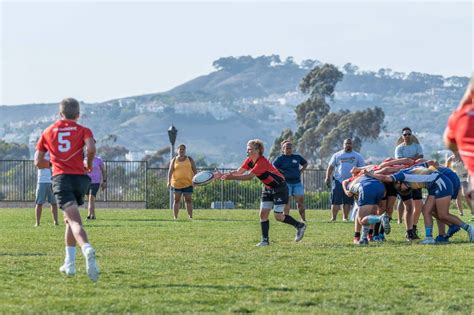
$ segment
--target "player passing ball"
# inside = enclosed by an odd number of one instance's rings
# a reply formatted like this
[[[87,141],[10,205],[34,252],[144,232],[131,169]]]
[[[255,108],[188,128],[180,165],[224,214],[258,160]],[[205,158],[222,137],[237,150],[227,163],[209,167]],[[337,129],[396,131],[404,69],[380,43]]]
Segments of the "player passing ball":
[[[284,209],[289,199],[288,188],[283,175],[263,156],[264,150],[264,146],[262,141],[258,139],[254,139],[247,142],[247,158],[237,170],[228,173],[214,172],[214,178],[224,180],[250,180],[256,177],[262,182],[264,186],[262,191],[260,209],[260,220],[262,235],[262,239],[256,246],[269,246],[269,213],[273,209],[276,220],[293,226],[296,230],[296,234],[295,241],[298,242],[303,238],[306,228],[305,224],[297,221],[289,215],[284,214]]]
[[[90,179],[85,173],[92,170],[92,163],[96,152],[95,143],[91,130],[76,123],[80,114],[79,102],[72,98],[62,100],[59,106],[60,119],[44,130],[36,146],[35,159],[35,165],[39,168],[49,167],[49,162],[45,158],[46,151],[50,153],[50,161],[53,167],[52,188],[57,201],[64,214],[65,228],[66,257],[64,264],[58,269],[63,273],[69,276],[75,275],[76,271],[75,263],[76,243],[80,246],[86,261],[86,270],[90,280],[97,281],[100,274],[96,264],[95,251],[90,244],[86,233],[83,227],[78,207],[84,203],[83,198],[90,186]],[[83,163],[84,148],[87,149],[86,164]]]

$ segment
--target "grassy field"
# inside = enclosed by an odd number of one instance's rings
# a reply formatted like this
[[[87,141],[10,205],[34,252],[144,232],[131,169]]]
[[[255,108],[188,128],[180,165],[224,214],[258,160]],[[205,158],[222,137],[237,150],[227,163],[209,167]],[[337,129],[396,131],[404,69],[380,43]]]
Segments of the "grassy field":
[[[93,283],[86,277],[83,255],[78,251],[76,277],[66,278],[57,271],[64,259],[63,226],[51,226],[48,210],[43,215],[42,226],[35,229],[33,209],[1,209],[0,252],[0,313],[264,313],[333,313],[431,313],[435,314],[452,313],[474,314],[474,250],[464,231],[459,232],[449,245],[426,246],[406,243],[403,238],[404,227],[395,224],[387,242],[364,247],[352,246],[352,224],[340,222],[329,223],[329,211],[308,211],[309,226],[302,243],[293,243],[294,228],[271,219],[271,246],[264,248],[254,247],[259,240],[260,230],[257,211],[217,210],[196,211],[194,221],[186,220],[184,211],[178,221],[171,220],[171,211],[151,210],[98,210],[98,221],[84,223],[97,253],[98,263],[102,273],[98,283]]]

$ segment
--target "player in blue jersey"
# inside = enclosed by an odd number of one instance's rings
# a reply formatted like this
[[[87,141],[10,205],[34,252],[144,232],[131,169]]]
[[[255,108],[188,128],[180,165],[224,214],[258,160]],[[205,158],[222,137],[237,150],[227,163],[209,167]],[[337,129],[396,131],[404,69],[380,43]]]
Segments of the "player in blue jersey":
[[[382,215],[376,215],[378,204],[381,202],[385,195],[385,187],[383,183],[376,179],[368,176],[358,176],[343,181],[342,186],[345,194],[349,197],[353,197],[357,200],[357,204],[359,208],[357,220],[362,226],[362,232],[360,238],[359,244],[364,245],[368,244],[368,237],[370,225],[382,222],[384,225],[389,223],[389,217]]]
[[[416,165],[410,168],[405,169],[391,175],[371,174],[368,171],[367,174],[384,182],[393,182],[395,187],[402,195],[410,193],[412,189],[426,188],[428,191],[428,197],[425,203],[424,212],[426,239],[421,243],[426,244],[434,244],[435,242],[432,236],[432,219],[431,214],[435,208],[440,218],[450,224],[454,224],[458,225],[465,230],[468,234],[470,242],[474,242],[474,228],[463,222],[458,218],[449,214],[449,207],[453,193],[453,186],[451,180],[446,176],[437,171],[432,170],[428,168]]]

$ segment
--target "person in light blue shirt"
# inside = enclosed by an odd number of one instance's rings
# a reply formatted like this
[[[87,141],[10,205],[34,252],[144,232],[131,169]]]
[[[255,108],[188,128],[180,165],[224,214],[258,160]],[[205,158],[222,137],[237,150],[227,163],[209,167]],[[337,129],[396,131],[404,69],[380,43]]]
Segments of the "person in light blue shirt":
[[[423,151],[421,146],[409,127],[404,127],[402,130],[402,135],[401,139],[395,150],[395,159],[404,158],[411,158],[415,160],[418,159],[423,158]],[[418,222],[423,206],[422,193],[422,189],[413,189],[412,192],[413,205],[412,208],[409,207],[405,209],[403,203],[399,202],[398,208],[399,222],[401,222],[404,215],[404,211],[406,211],[405,217],[408,215],[410,215],[413,221],[413,231],[415,239],[419,238],[417,234],[417,226]]]
[[[331,158],[326,173],[325,183],[331,187],[331,210],[332,216],[331,220],[335,221],[342,204],[343,206],[343,221],[347,221],[350,209],[354,202],[353,198],[348,197],[344,192],[342,186],[342,182],[352,176],[351,171],[352,167],[361,167],[365,165],[363,157],[352,149],[352,139],[345,139],[343,143],[343,150],[336,152]]]
[[[297,205],[301,219],[304,223],[306,220],[305,216],[304,195],[304,187],[301,179],[301,175],[308,165],[307,161],[299,154],[294,154],[292,142],[287,140],[282,143],[282,152],[283,154],[276,158],[273,164],[284,176],[289,190],[289,196],[293,196],[297,204]],[[284,213],[288,215],[290,211],[290,199],[284,209]]]

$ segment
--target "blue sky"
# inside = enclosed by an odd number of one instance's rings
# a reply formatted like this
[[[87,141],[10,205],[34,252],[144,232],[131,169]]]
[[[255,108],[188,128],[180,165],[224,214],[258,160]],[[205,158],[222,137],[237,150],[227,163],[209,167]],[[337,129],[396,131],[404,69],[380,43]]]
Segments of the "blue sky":
[[[87,102],[98,102],[116,98],[165,91],[188,80],[213,71],[212,61],[224,56],[279,54],[283,58],[294,56],[296,61],[315,59],[341,66],[350,61],[365,70],[377,70],[382,67],[404,72],[417,71],[448,76],[455,75],[469,76],[473,69],[473,3],[468,1],[304,1],[295,3],[279,1],[245,1],[241,2],[221,1],[205,2],[195,1],[181,2],[144,1],[140,2],[88,1],[65,2],[59,1],[41,2],[1,1],[1,50],[0,105],[52,102],[57,102],[68,95]]]

